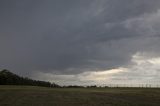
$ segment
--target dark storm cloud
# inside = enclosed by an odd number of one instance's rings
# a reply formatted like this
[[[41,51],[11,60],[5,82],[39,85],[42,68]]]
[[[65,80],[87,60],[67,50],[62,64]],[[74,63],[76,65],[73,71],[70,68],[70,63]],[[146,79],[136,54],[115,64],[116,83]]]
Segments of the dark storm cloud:
[[[160,1],[158,0],[153,1],[149,0],[80,0],[33,0],[0,0],[0,47],[1,51],[0,56],[0,62],[1,68],[7,68],[23,74],[30,73],[33,71],[38,70],[46,72],[73,73],[79,73],[84,71],[101,70],[113,68],[122,66],[128,63],[132,55],[143,48],[145,45],[137,47],[137,44],[142,44],[136,39],[145,38],[146,35],[140,34],[134,30],[127,28],[124,23],[127,20],[134,18],[139,17],[144,14],[150,14],[155,12],[159,9]]]

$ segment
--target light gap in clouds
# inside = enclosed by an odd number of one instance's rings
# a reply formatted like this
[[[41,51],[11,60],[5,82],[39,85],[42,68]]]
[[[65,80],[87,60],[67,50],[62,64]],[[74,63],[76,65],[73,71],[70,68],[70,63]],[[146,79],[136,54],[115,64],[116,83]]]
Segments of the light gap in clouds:
[[[132,56],[132,64],[129,65],[125,67],[121,67],[113,69],[107,70],[92,71],[84,72],[79,74],[71,75],[58,75],[51,73],[36,72],[32,77],[38,79],[42,79],[48,81],[52,81],[60,84],[61,85],[86,85],[95,84],[99,85],[108,84],[139,84],[143,83],[152,84],[158,84],[160,75],[160,66],[159,68],[160,62],[160,57],[153,57],[146,53],[137,52],[137,53]]]

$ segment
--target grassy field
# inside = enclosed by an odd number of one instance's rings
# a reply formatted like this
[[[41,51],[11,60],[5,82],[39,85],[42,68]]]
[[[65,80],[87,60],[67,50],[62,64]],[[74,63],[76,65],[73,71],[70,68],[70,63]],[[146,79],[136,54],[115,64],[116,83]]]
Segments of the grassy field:
[[[146,88],[148,89],[140,88],[50,88],[40,87],[20,86],[0,86],[0,106],[160,106],[160,89]]]

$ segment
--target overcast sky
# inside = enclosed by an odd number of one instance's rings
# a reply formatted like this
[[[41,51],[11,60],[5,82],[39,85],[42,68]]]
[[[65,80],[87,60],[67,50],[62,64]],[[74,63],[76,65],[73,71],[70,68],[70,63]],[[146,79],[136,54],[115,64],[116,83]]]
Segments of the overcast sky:
[[[8,69],[15,73],[35,79],[51,81],[61,84],[93,84],[124,83],[128,84],[151,83],[157,84],[160,80],[160,12],[160,0],[0,0],[0,69]]]

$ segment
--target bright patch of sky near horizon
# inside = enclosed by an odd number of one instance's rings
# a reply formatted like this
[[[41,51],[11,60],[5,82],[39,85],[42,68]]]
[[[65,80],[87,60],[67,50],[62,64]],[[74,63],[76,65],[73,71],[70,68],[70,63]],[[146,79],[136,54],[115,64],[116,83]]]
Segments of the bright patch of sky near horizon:
[[[85,72],[75,75],[57,75],[50,73],[38,73],[38,75],[36,72],[35,77],[38,76],[39,76],[38,79],[43,79],[47,81],[56,82],[60,84],[61,85],[88,85],[88,84],[92,85],[97,84],[95,85],[113,84],[133,84],[134,87],[134,84],[151,84],[155,85],[159,83],[160,81],[159,76],[160,78],[160,57],[146,57],[147,54],[143,53],[136,53],[136,54],[132,56],[132,60],[131,60],[133,63],[125,67],[120,67],[116,69],[105,70],[101,70],[94,72]],[[34,73],[33,76],[34,77]],[[138,73],[140,74],[137,74]]]

